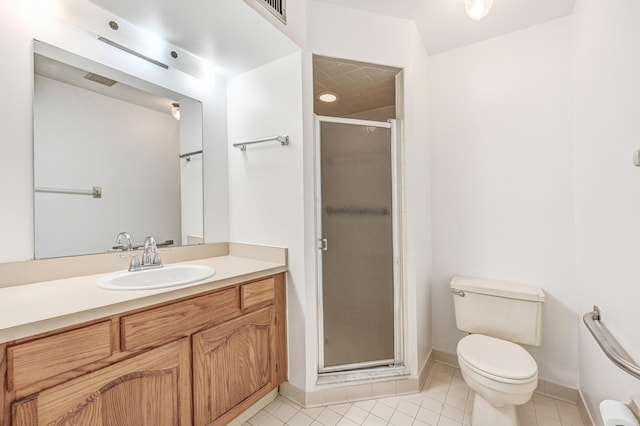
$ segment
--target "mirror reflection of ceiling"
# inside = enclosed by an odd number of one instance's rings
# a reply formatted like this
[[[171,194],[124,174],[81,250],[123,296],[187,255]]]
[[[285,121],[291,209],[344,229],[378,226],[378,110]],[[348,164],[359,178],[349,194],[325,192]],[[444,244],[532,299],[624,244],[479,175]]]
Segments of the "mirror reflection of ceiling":
[[[341,59],[332,58],[314,55],[313,62],[314,97],[314,112],[319,115],[343,117],[358,113],[395,105],[395,77],[401,70],[397,68]],[[331,103],[322,102],[318,98],[321,93],[332,93],[338,96],[338,101]]]
[[[88,0],[93,4],[115,15],[114,20],[122,18],[139,27],[154,33],[162,39],[193,54],[214,65],[227,78],[237,75],[274,61],[299,50],[298,46],[266,19],[241,0],[190,1],[160,0]]]
[[[90,74],[86,71],[41,55],[36,54],[34,57],[34,73],[41,76],[97,93],[160,112],[170,114],[172,103],[178,101],[159,96],[133,87],[120,82],[116,82],[111,87],[85,78]]]

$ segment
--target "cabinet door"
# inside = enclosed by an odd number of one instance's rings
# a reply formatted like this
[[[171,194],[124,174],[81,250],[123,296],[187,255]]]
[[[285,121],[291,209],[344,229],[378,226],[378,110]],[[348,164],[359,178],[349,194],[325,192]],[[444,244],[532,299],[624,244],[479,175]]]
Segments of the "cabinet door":
[[[46,390],[35,395],[12,404],[13,425],[18,426],[51,424],[62,425],[102,426],[191,425],[190,387],[190,354],[189,339],[182,339]]]
[[[278,385],[275,382],[275,350],[276,340],[274,311],[272,307],[268,307],[193,335],[194,418],[194,425],[226,424],[232,418],[265,395]]]

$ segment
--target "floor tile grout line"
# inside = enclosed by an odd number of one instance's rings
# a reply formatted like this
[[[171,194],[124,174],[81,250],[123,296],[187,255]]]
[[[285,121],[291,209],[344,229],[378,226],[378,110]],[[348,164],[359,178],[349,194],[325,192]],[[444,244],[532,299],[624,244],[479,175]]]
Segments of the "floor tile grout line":
[[[390,421],[397,414],[396,418],[410,419],[412,424],[418,422],[427,423],[418,418],[422,409],[434,414],[430,421],[435,422],[434,426],[439,426],[445,418],[447,424],[457,424],[465,426],[469,426],[468,418],[472,410],[472,401],[473,393],[464,382],[457,368],[435,361],[429,372],[423,389],[416,394],[377,398],[353,402],[330,404],[314,408],[323,409],[314,416],[305,416],[312,420],[310,424],[322,424],[318,420],[326,410],[330,410],[334,416],[332,426],[344,421],[350,424],[364,424],[370,416],[374,416],[389,425],[394,424]],[[539,426],[540,421],[549,422],[562,426],[583,426],[575,404],[536,394],[537,396],[525,405],[518,407],[518,411],[526,411],[535,423],[525,422],[527,426]],[[294,402],[279,395],[274,401],[261,410],[252,419],[256,418],[261,412],[264,417],[255,424],[249,420],[245,425],[260,426],[266,419],[273,418],[277,423],[288,426],[297,426],[290,423],[295,416],[305,410]],[[284,404],[291,408],[294,412],[286,421],[274,414]],[[384,418],[379,416],[374,413],[375,408],[379,403],[389,409]],[[466,398],[451,389],[456,383],[466,388]],[[354,420],[346,414],[354,407],[358,408],[358,419]],[[439,411],[431,410],[424,405],[428,398],[428,404],[435,404],[440,406]],[[444,411],[448,406],[449,414],[456,413],[458,418],[462,412],[462,420],[445,415]],[[435,383],[438,387],[438,381],[446,390],[441,391],[432,387]],[[461,408],[450,402],[455,402],[461,405],[465,401],[465,407]],[[572,424],[573,420],[577,420],[581,424]],[[429,389],[436,389],[430,396]],[[414,416],[402,410],[409,410]],[[403,409],[398,408],[402,405]]]

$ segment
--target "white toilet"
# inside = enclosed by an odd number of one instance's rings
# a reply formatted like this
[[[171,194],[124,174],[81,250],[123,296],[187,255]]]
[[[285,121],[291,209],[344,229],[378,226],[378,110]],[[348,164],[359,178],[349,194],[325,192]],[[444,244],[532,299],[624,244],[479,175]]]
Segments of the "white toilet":
[[[542,322],[542,305],[546,297],[541,288],[524,284],[470,277],[454,277],[450,284],[454,299],[456,322],[458,329],[472,333],[460,340],[457,346],[458,361],[464,380],[475,393],[471,426],[518,426],[516,405],[525,404],[531,397],[537,386],[538,378],[537,364],[531,355],[517,343],[534,346],[540,346]]]

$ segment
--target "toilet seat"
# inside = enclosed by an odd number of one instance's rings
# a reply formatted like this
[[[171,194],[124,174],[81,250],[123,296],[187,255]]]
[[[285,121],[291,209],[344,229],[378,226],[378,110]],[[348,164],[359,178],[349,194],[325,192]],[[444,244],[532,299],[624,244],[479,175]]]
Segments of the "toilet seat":
[[[457,347],[458,360],[463,363],[472,371],[485,377],[504,383],[527,383],[537,379],[538,372],[536,363],[532,356],[523,348],[515,343],[479,334],[472,334],[460,340]]]

